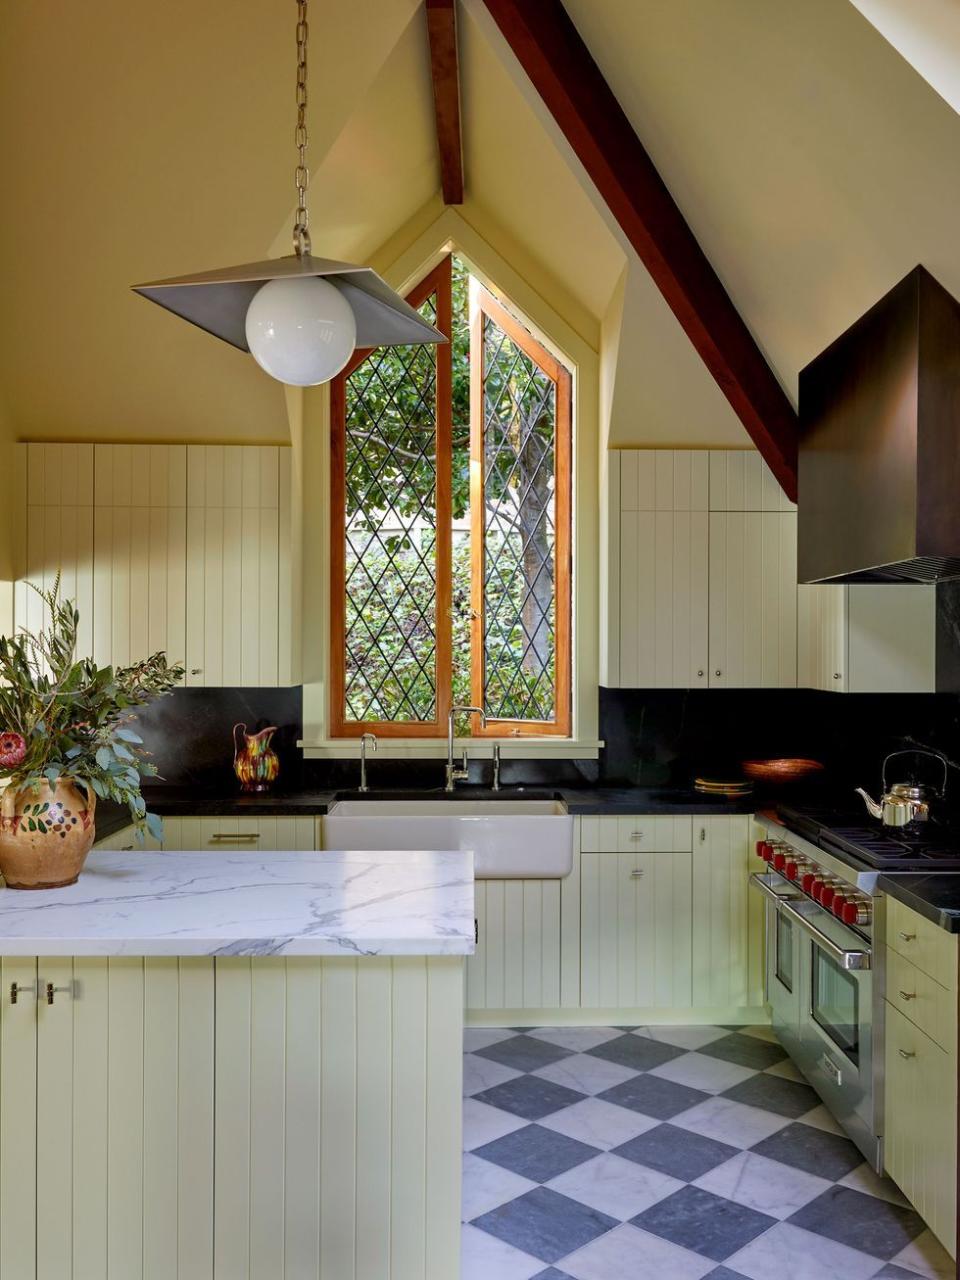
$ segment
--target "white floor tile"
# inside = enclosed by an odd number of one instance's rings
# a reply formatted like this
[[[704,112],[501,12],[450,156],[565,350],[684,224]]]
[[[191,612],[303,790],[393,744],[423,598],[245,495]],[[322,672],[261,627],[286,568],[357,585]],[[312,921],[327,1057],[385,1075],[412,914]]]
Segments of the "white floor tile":
[[[764,1157],[745,1151],[696,1180],[695,1185],[730,1200],[779,1219],[784,1219],[807,1204],[832,1185],[829,1181]]]
[[[844,1131],[825,1106],[820,1105],[799,1118],[799,1122],[837,1135],[846,1136]]]
[[[579,1280],[699,1280],[717,1267],[715,1262],[629,1225],[623,1224],[557,1263],[559,1270]],[[492,1280],[495,1273],[491,1272],[488,1280]]]
[[[673,1118],[671,1123],[740,1148],[747,1148],[785,1127],[791,1121],[787,1118],[724,1098],[714,1097]]]
[[[541,1125],[603,1150],[617,1146],[657,1126],[661,1121],[592,1097],[557,1112],[539,1121]]]
[[[518,1280],[528,1280],[546,1269],[543,1262],[470,1225],[462,1227],[460,1280]]]
[[[463,1058],[463,1096],[470,1096],[520,1076],[521,1072],[494,1061],[467,1052]]]
[[[618,1036],[623,1033],[613,1028],[595,1027],[548,1027],[532,1029],[529,1034],[553,1044],[581,1053]]]
[[[720,1093],[748,1079],[758,1073],[753,1069],[695,1052],[691,1052],[654,1068],[651,1074],[710,1093]]]
[[[463,1159],[462,1218],[467,1222],[511,1200],[518,1198],[534,1188],[538,1184],[508,1170],[499,1167],[468,1152]]]
[[[555,1178],[546,1185],[558,1192],[610,1216],[626,1221],[681,1188],[684,1184],[678,1180],[612,1154],[605,1153]]]
[[[781,1222],[757,1238],[723,1263],[728,1269],[752,1280],[866,1280],[875,1275],[882,1265],[878,1259],[817,1235]]]
[[[745,1026],[741,1028],[741,1033],[773,1044],[779,1044],[779,1041],[771,1026],[764,1024],[753,1026]]]
[[[639,1028],[634,1034],[685,1049],[696,1050],[711,1042],[730,1034],[725,1028],[712,1026],[655,1026]]]
[[[956,1273],[956,1265],[936,1238],[927,1229],[891,1260],[895,1264],[914,1271],[931,1280],[954,1280]]]
[[[463,1113],[463,1142],[465,1151],[470,1151],[525,1126],[529,1122],[471,1098],[464,1100]]]
[[[907,1199],[891,1179],[879,1176],[867,1162],[840,1179],[841,1184],[862,1192],[901,1206],[909,1205]]]
[[[470,1027],[464,1030],[464,1048],[466,1052],[475,1052],[480,1049],[513,1037],[518,1034],[507,1028],[492,1028]]]
[[[767,1074],[779,1076],[785,1079],[797,1082],[806,1083],[806,1079],[790,1059],[786,1058],[781,1062],[766,1069]]]
[[[576,1054],[533,1072],[537,1076],[586,1094],[598,1094],[637,1075],[636,1070],[586,1054]]]

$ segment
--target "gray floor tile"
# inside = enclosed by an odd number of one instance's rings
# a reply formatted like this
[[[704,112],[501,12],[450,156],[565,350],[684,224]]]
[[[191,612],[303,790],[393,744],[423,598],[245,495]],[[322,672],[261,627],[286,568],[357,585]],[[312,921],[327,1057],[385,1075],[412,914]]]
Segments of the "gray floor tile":
[[[638,1071],[646,1071],[682,1055],[686,1050],[650,1039],[627,1033],[617,1038],[607,1041],[588,1050],[588,1054]]]
[[[545,1182],[599,1154],[598,1149],[549,1129],[533,1124],[497,1139],[475,1150],[476,1155],[520,1175],[540,1183]]]
[[[708,1273],[704,1280],[748,1280],[741,1273],[735,1272],[724,1266],[721,1266]]]
[[[552,1266],[532,1277],[532,1280],[574,1280],[568,1274],[557,1269]]]
[[[788,1056],[780,1045],[760,1040],[755,1037],[734,1033],[704,1045],[698,1052],[758,1070],[762,1070],[774,1065]]]
[[[737,1148],[685,1129],[665,1123],[615,1148],[613,1153],[687,1182],[691,1182],[737,1154]]]
[[[603,1100],[665,1121],[707,1099],[710,1095],[699,1090],[651,1074],[639,1074],[597,1095]]]
[[[786,1220],[792,1224],[885,1260],[890,1260],[925,1230],[925,1223],[913,1209],[894,1204],[843,1186],[833,1186]]]
[[[760,1073],[724,1091],[722,1096],[793,1119],[798,1119],[819,1105],[819,1097],[810,1086],[763,1073]]]
[[[582,1093],[534,1075],[527,1074],[494,1086],[474,1096],[480,1101],[532,1121],[537,1120],[582,1100],[587,1096]]]
[[[835,1182],[859,1166],[863,1160],[862,1154],[847,1138],[800,1123],[792,1123],[750,1148],[754,1152]]]
[[[572,1051],[537,1038],[521,1034],[474,1051],[478,1056],[485,1057],[522,1072],[531,1072],[556,1062],[571,1055]]]
[[[542,1186],[474,1220],[472,1225],[545,1262],[555,1262],[585,1245],[619,1224],[618,1220]]]
[[[875,1275],[874,1280],[921,1280],[920,1273],[915,1272],[893,1264],[889,1264]]]
[[[632,1219],[633,1225],[721,1263],[775,1223],[776,1219],[693,1186],[687,1186],[655,1204]]]

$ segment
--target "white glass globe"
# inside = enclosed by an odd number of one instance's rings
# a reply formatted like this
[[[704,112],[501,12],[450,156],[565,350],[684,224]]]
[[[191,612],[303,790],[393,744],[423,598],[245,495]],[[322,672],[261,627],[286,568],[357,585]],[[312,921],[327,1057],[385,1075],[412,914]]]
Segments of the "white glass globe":
[[[346,366],[357,344],[354,312],[342,293],[321,277],[299,277],[270,280],[255,294],[248,307],[245,325],[247,344],[257,363],[271,376],[285,384],[310,386],[327,382]]]

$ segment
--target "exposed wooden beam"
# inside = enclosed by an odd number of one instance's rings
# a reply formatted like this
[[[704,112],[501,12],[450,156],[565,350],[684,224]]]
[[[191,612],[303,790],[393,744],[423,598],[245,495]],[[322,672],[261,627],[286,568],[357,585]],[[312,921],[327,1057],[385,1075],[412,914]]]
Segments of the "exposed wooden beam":
[[[484,0],[491,16],[693,344],[788,496],[796,499],[798,421],[792,405],[691,230],[560,0]]]
[[[437,135],[440,159],[443,199],[449,206],[463,203],[464,187],[461,130],[459,62],[457,38],[456,0],[426,0],[426,10],[434,96]]]

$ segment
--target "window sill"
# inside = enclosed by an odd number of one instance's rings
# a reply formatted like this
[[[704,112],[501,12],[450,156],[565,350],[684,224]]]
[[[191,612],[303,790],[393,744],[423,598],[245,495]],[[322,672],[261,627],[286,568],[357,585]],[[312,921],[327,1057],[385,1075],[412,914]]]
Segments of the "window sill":
[[[502,759],[597,759],[604,742],[599,740],[574,740],[546,736],[518,738],[456,738],[453,751],[458,755],[465,750],[475,759],[491,758],[494,743],[500,745]],[[377,758],[398,759],[445,759],[447,754],[446,739],[409,739],[378,737],[377,742]],[[297,743],[306,759],[343,758],[359,758],[361,741],[357,738],[334,739],[301,740]]]

